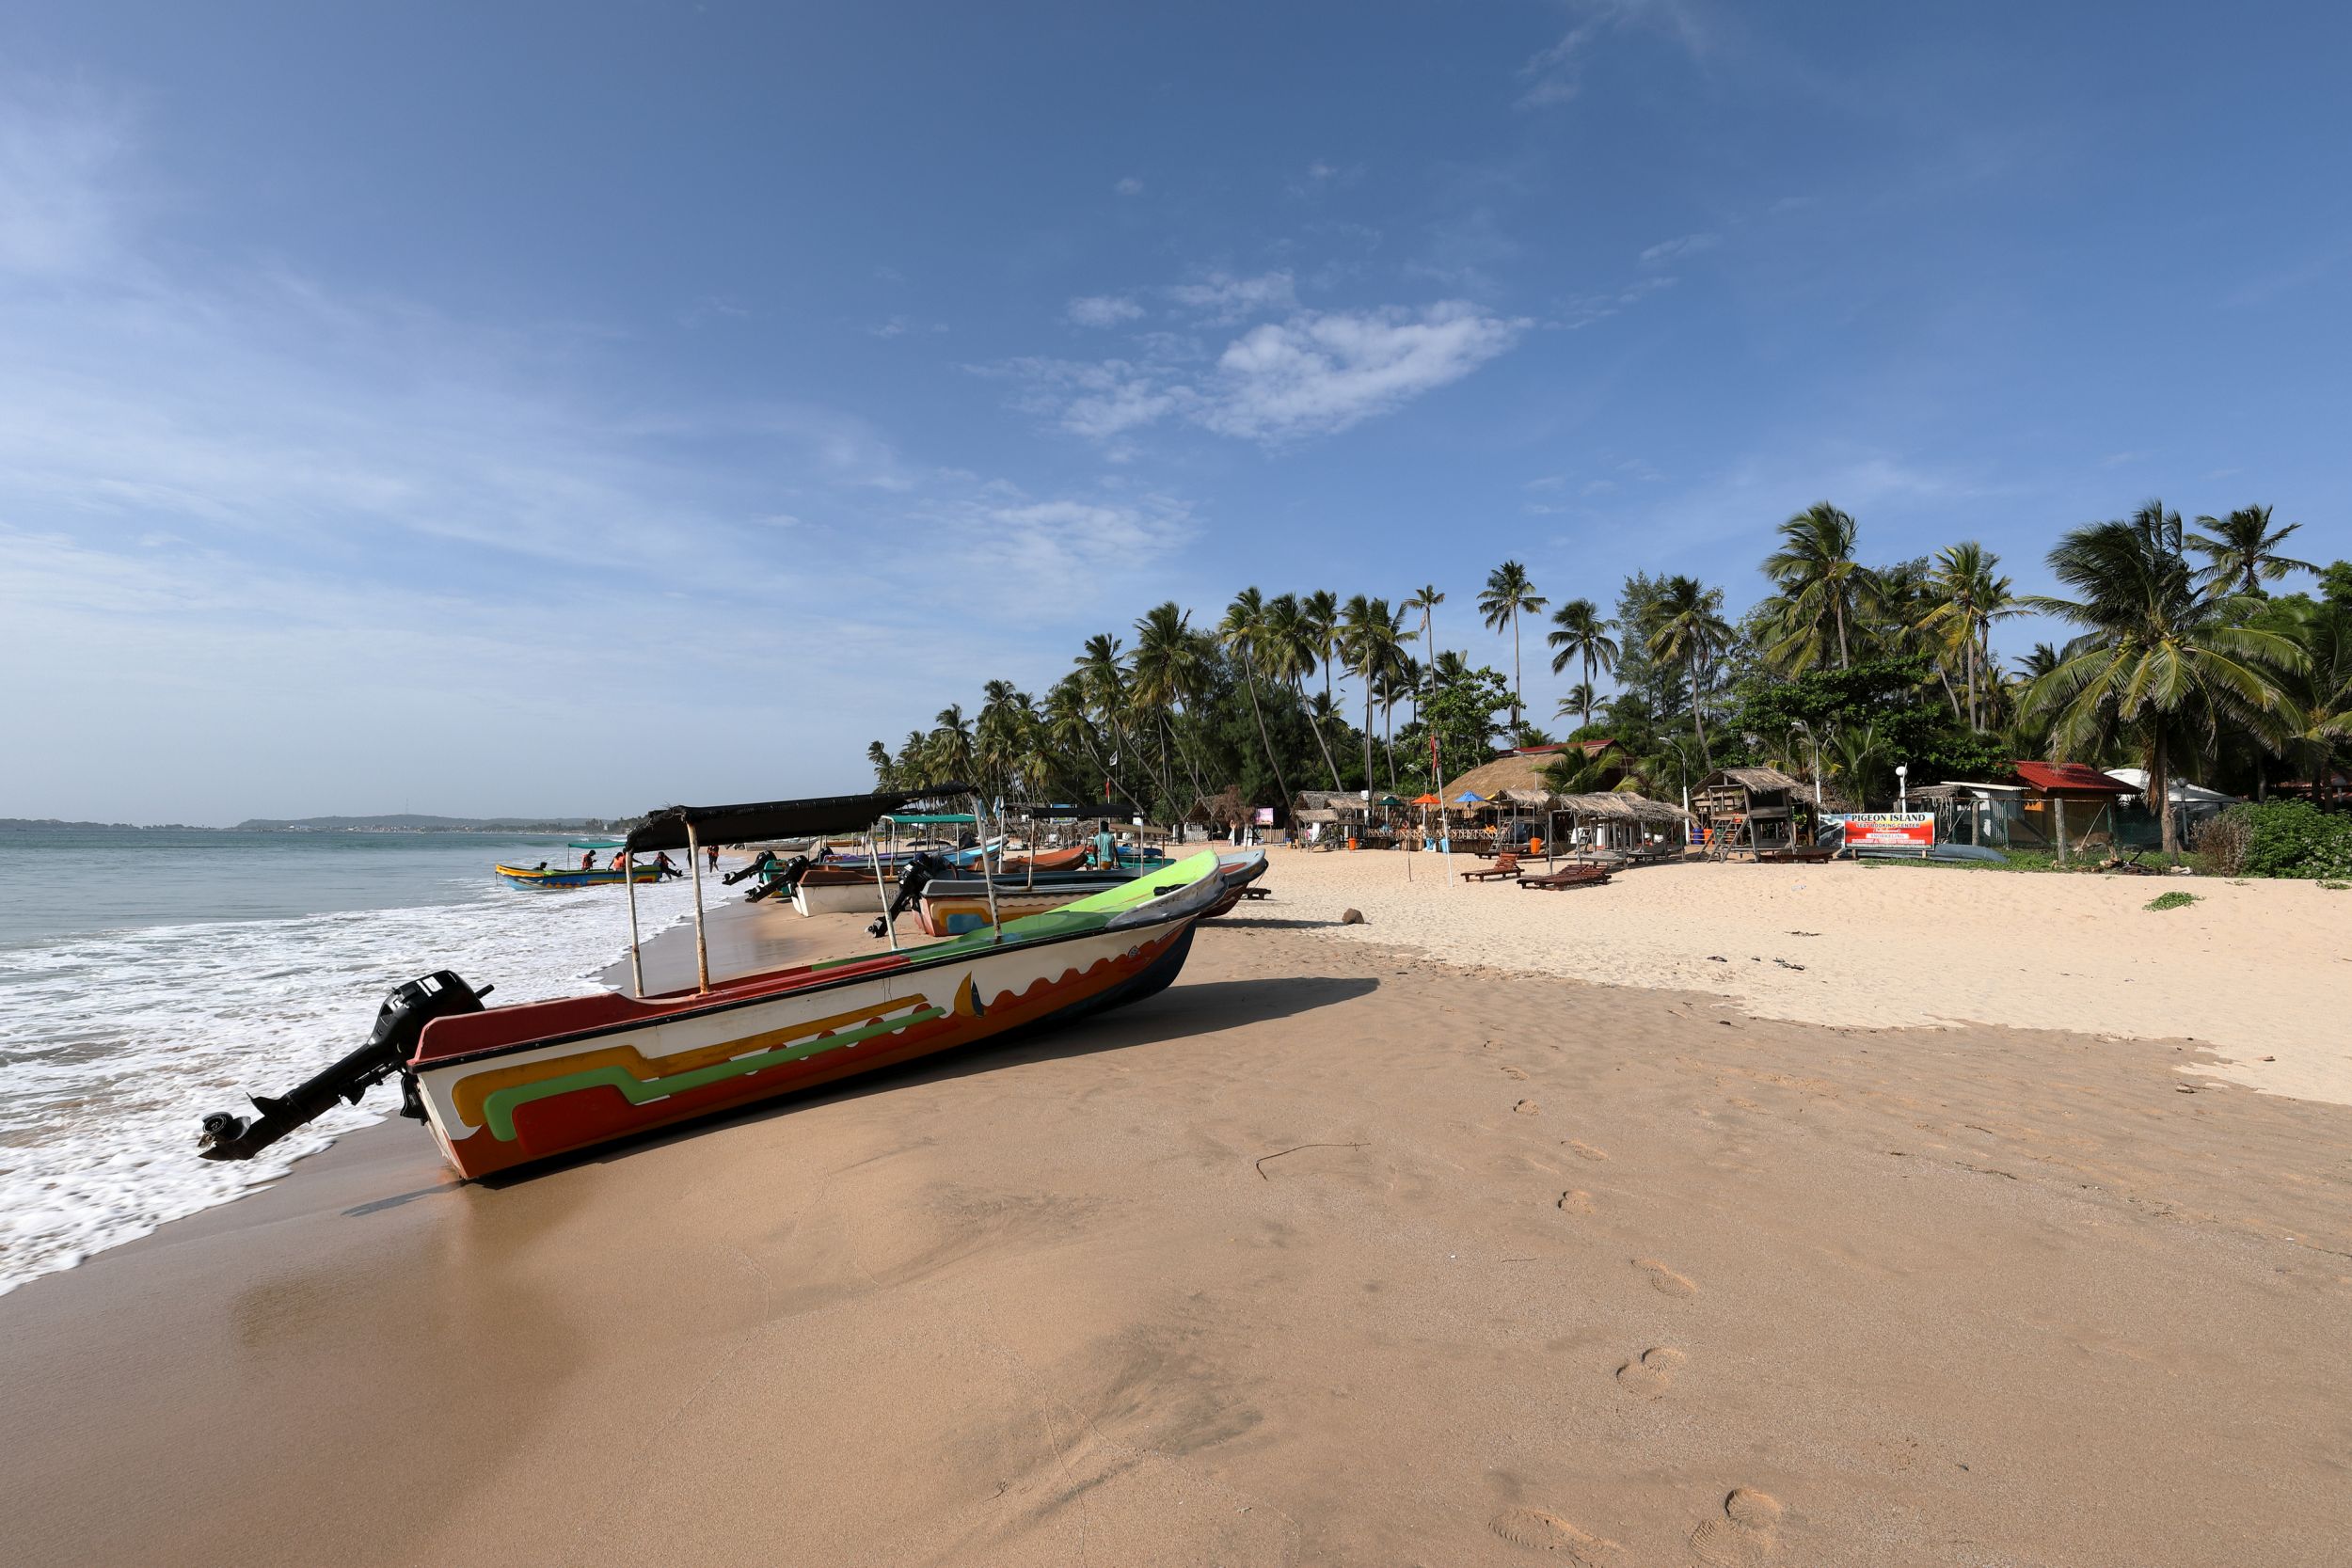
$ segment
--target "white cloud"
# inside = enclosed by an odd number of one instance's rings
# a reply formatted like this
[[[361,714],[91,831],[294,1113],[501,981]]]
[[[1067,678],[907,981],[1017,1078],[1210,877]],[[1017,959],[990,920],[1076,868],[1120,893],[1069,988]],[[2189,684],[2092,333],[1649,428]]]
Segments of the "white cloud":
[[[1176,304],[1204,315],[1214,322],[1229,323],[1271,310],[1290,309],[1296,304],[1293,275],[1287,271],[1274,271],[1251,277],[1238,277],[1220,272],[1211,273],[1204,281],[1170,286],[1165,293]]]
[[[1136,177],[1130,176],[1122,178],[1116,182],[1113,187],[1115,194],[1124,197],[1134,197],[1142,194],[1145,188],[1143,181]]]
[[[949,328],[943,323],[924,323],[908,315],[898,314],[868,329],[871,335],[884,340],[916,334],[937,335],[948,332]]]
[[[1304,313],[1281,324],[1263,324],[1231,344],[1218,360],[1217,394],[1199,417],[1204,425],[1222,434],[1264,440],[1337,432],[1461,378],[1511,346],[1531,323],[1490,316],[1466,302],[1453,300],[1414,311],[1396,309],[1363,312]]]
[[[1084,326],[1107,328],[1123,322],[1139,318],[1144,314],[1143,309],[1133,300],[1124,296],[1099,295],[1072,298],[1065,309],[1065,317],[1072,324]]]
[[[1491,315],[1466,302],[1450,300],[1418,309],[1395,307],[1361,311],[1295,311],[1279,323],[1263,323],[1231,341],[1211,363],[1187,339],[1152,335],[1162,352],[1135,360],[1077,361],[1031,357],[975,371],[1022,381],[1027,388],[1020,404],[1087,438],[1118,444],[1114,461],[1130,455],[1122,436],[1174,416],[1223,436],[1270,442],[1341,431],[1464,376],[1510,347],[1534,323]]]
[[[1703,58],[1714,45],[1708,32],[1685,0],[1570,0],[1580,19],[1558,40],[1525,62],[1518,74],[1530,84],[1518,102],[1521,108],[1534,108],[1568,102],[1580,93],[1585,58],[1604,35],[1645,29],[1667,35],[1693,58]]]
[[[1695,232],[1661,242],[1641,251],[1638,259],[1644,265],[1657,265],[1713,248],[1721,243],[1721,235],[1714,232]]]

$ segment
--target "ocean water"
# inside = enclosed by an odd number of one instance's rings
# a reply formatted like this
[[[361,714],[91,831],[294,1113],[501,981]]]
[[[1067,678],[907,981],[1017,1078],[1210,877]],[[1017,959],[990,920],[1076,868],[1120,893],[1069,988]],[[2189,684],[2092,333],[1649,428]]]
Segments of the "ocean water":
[[[564,840],[475,834],[284,834],[0,829],[0,1292],[274,1180],[341,1132],[392,1114],[398,1088],[379,1085],[357,1107],[342,1106],[247,1164],[203,1162],[195,1151],[201,1115],[215,1108],[248,1113],[246,1092],[278,1093],[364,1041],[383,996],[398,983],[442,967],[497,988],[496,1003],[581,992],[628,945],[628,917],[620,887],[541,894],[508,887],[490,873],[496,861],[562,861]],[[640,886],[638,909],[645,936],[691,915],[691,883]]]

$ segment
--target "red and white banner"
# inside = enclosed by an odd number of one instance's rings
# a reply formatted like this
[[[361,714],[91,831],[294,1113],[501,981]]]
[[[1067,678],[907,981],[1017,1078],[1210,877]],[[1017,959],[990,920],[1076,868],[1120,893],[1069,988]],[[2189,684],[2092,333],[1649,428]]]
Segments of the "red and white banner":
[[[1846,847],[1895,847],[1927,849],[1934,845],[1934,818],[1931,813],[1873,813],[1833,815],[1828,819],[1844,825]]]

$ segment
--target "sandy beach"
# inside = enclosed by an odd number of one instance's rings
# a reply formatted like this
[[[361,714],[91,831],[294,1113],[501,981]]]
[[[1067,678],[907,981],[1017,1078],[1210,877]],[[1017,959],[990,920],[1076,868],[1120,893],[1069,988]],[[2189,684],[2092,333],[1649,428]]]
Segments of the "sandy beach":
[[[1272,850],[1279,879],[1308,918],[1331,919],[1354,906],[1367,921],[1334,932],[1375,944],[1412,946],[1454,961],[1611,985],[1690,990],[1722,997],[1756,1016],[1843,1026],[1915,1027],[1975,1023],[2179,1041],[2201,1048],[2196,1069],[2266,1090],[2352,1105],[2352,895],[2306,881],[2036,874],[1850,861],[1808,867],[1703,863],[1634,869],[1604,888],[1542,893],[1502,883],[1464,885],[1458,872],[1488,862],[1442,855]],[[2196,904],[2160,912],[2144,908],[2158,894],[2192,892]]]
[[[421,1131],[397,1121],[349,1138],[282,1182],[0,1299],[0,1536],[24,1562],[1325,1564],[2329,1564],[2343,1561],[2352,1464],[2352,1121],[2326,1005],[2344,992],[2343,896],[2305,887],[2206,887],[2188,911],[2140,910],[2166,883],[1858,868],[1671,867],[1562,895],[1442,884],[1395,856],[1276,853],[1273,900],[1203,931],[1184,979],[1161,997],[1094,1022],[645,1143],[494,1188],[452,1183]],[[728,906],[716,938],[728,964],[858,946],[855,922]],[[675,931],[651,956],[656,985],[691,962]]]

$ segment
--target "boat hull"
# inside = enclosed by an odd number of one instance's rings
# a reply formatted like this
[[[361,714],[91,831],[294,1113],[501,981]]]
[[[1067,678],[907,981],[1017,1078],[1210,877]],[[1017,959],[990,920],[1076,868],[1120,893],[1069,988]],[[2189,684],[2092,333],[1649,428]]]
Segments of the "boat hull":
[[[872,915],[882,913],[895,886],[876,881],[870,869],[862,874],[835,874],[827,869],[808,871],[796,884],[792,896],[793,907],[803,916],[844,913]]]
[[[1024,881],[1011,873],[995,884],[993,915],[987,887],[977,878],[937,879],[926,885],[915,911],[921,930],[932,937],[958,936],[1032,913],[1060,908],[1103,888],[1136,879],[1148,870],[1156,875],[1166,868],[1122,866],[1119,871],[1059,871],[1039,874],[1049,879]],[[1263,849],[1247,849],[1219,856],[1219,874],[1226,891],[1201,918],[1214,919],[1231,911],[1241,900],[1244,889],[1263,875],[1268,864]]]
[[[511,885],[539,891],[548,891],[623,884],[623,873],[606,866],[584,870],[577,867],[542,870],[499,864],[494,869],[496,875]],[[660,879],[660,868],[650,865],[631,865],[628,880],[641,884],[656,882]]]
[[[714,993],[709,1005],[678,1010],[675,996],[636,1005],[664,1010],[644,1022],[598,1028],[543,1043],[441,1061],[419,1058],[413,1068],[429,1124],[451,1164],[471,1180],[1019,1032],[1052,1025],[1145,997],[1173,982],[1189,950],[1194,922],[1190,917],[1136,927],[1110,927],[1058,941],[971,946],[946,961],[852,966],[839,981],[801,986],[777,995]]]

